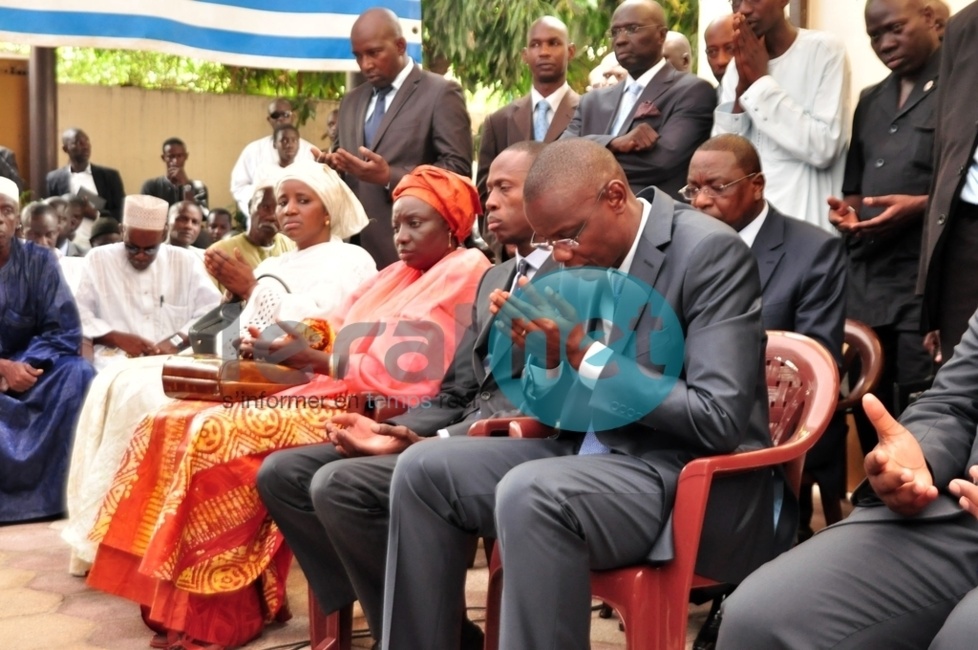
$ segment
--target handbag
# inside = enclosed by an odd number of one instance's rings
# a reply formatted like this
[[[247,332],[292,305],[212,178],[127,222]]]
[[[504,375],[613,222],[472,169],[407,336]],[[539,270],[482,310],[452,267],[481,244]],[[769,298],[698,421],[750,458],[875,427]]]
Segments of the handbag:
[[[165,361],[162,373],[163,392],[170,398],[225,402],[236,402],[262,399],[290,387],[308,383],[310,377],[304,372],[287,366],[261,361],[232,359],[226,360],[214,355],[199,355],[189,356],[173,355]]]
[[[202,316],[190,326],[188,333],[190,344],[195,355],[218,355],[218,338],[220,333],[239,320],[244,304],[240,302],[229,302],[220,304]]]
[[[195,355],[216,355],[221,353],[219,347],[220,335],[231,326],[238,324],[245,302],[236,301],[223,303],[218,305],[195,321],[189,329],[188,334],[191,346]],[[272,274],[262,274],[256,278],[256,283],[266,278],[277,281],[284,289],[286,293],[291,293],[288,285],[280,278]],[[256,323],[259,327],[264,327],[271,323],[266,322]],[[237,326],[232,331],[231,339],[237,336]],[[269,305],[268,311],[273,311],[277,305]]]

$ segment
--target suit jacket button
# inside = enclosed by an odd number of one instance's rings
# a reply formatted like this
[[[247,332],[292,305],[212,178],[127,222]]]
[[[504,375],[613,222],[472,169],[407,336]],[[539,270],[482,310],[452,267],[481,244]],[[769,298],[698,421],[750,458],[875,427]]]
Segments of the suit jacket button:
[[[491,398],[491,393],[488,391],[484,391],[480,393],[480,400],[488,402]]]
[[[947,217],[945,214],[940,214],[938,217],[937,221],[938,225],[942,226],[946,223]]]

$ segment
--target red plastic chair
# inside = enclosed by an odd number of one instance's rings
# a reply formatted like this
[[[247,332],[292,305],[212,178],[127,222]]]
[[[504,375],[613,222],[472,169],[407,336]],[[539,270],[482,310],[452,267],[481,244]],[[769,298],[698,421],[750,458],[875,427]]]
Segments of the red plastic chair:
[[[696,459],[686,465],[679,476],[674,509],[674,560],[661,566],[639,565],[591,573],[592,596],[614,606],[622,619],[628,650],[681,650],[685,649],[689,594],[692,589],[716,585],[714,581],[695,575],[694,571],[708,495],[714,476],[778,465],[783,466],[791,490],[797,495],[800,485],[805,454],[823,432],[837,407],[839,379],[835,361],[822,346],[810,338],[790,332],[769,331],[766,355],[766,371],[770,409],[771,448]],[[499,636],[499,611],[502,587],[502,570],[498,553],[493,553],[488,587],[485,650],[497,650]],[[508,435],[512,437],[540,437],[553,431],[528,417],[515,420],[489,420],[474,424],[469,435]]]
[[[841,376],[844,380],[854,368],[854,363],[858,358],[860,371],[846,397],[840,397],[836,409],[836,413],[847,413],[860,404],[864,395],[875,390],[883,372],[884,356],[881,343],[875,332],[868,325],[853,319],[846,319],[845,324],[843,360],[841,371]],[[835,486],[820,486],[821,502],[826,525],[835,524],[843,518],[841,503],[845,497],[844,490],[841,494]],[[806,472],[803,476],[801,491],[810,493],[815,482]],[[839,462],[848,465],[847,453],[845,447],[839,451]]]

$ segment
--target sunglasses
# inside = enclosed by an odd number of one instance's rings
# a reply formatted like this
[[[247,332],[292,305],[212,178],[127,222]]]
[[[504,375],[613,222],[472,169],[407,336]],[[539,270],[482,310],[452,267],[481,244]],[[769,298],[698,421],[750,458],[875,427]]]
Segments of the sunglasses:
[[[292,115],[292,111],[275,111],[270,113],[269,117],[274,120],[285,118],[290,118]]]

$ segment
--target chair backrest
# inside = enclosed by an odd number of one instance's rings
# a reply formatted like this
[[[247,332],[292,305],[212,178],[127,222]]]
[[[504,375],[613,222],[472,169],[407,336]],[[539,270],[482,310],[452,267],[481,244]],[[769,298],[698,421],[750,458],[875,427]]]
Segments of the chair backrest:
[[[845,325],[843,366],[841,370],[841,377],[848,376],[856,359],[860,362],[860,373],[854,385],[851,386],[847,395],[839,400],[836,411],[845,412],[861,402],[863,396],[876,388],[883,370],[884,358],[881,342],[873,330],[862,322],[852,319],[846,319]]]
[[[834,360],[824,347],[812,339],[792,332],[769,330],[766,352],[766,376],[768,389],[770,433],[775,446],[804,446],[806,451],[816,441],[809,439],[823,432],[836,408],[839,380]],[[784,463],[788,484],[797,496],[799,492],[805,453],[800,453]]]

